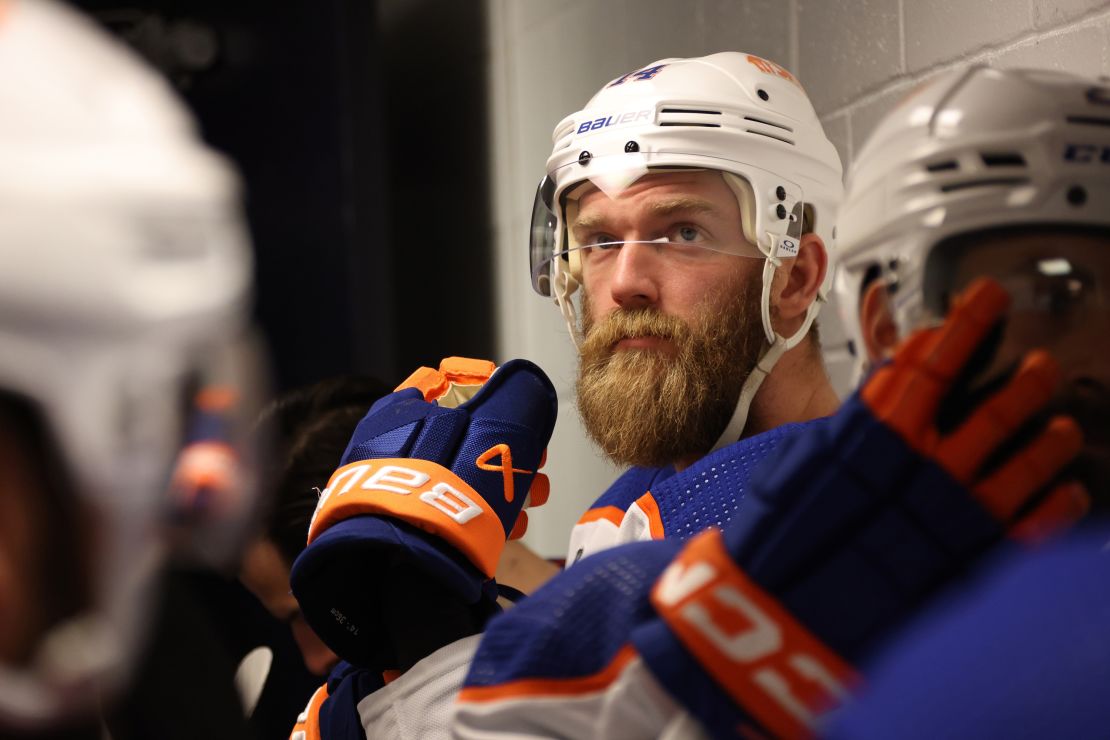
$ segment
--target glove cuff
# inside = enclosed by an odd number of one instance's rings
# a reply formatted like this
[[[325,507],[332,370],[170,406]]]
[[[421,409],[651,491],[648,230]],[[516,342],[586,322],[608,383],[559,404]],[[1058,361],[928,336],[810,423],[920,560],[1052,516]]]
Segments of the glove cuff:
[[[427,460],[407,458],[388,458],[353,462],[336,470],[322,494],[309,527],[308,542],[309,546],[324,531],[339,522],[355,516],[369,514],[393,517],[442,539],[457,550],[488,578],[493,578],[506,540],[503,525],[496,512],[472,487],[444,466]]]
[[[728,555],[720,530],[710,529],[691,540],[659,578],[652,590],[651,602],[660,618],[651,629],[638,629],[633,638],[644,659],[661,683],[696,715],[705,697],[686,698],[687,688],[697,684],[688,680],[690,667],[706,675],[742,712],[775,737],[804,737],[815,733],[819,716],[839,704],[861,681],[853,668],[819,640],[774,598],[746,575]],[[707,726],[721,713],[710,711]],[[676,661],[675,652],[686,654]]]

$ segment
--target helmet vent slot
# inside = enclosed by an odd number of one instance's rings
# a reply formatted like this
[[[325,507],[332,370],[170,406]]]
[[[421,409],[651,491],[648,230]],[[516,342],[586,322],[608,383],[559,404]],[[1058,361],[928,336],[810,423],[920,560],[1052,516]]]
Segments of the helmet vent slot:
[[[940,172],[957,170],[959,167],[958,162],[954,160],[946,160],[944,161],[936,162],[926,165],[927,172]]]
[[[721,128],[720,124],[694,122],[685,122],[674,121],[670,122],[660,122],[659,126],[675,126],[698,127],[706,127]]]
[[[679,113],[692,114],[715,115],[722,115],[721,111],[696,109],[668,108],[664,108],[659,112],[664,113]]]
[[[981,153],[982,162],[988,167],[1004,167],[1015,166],[1022,167],[1026,166],[1026,161],[1020,153],[1016,152],[1005,152],[1001,153]]]
[[[1066,120],[1069,123],[1083,125],[1110,126],[1110,118],[1106,118],[1091,116],[1067,116]]]
[[[745,132],[758,135],[777,140],[793,146],[795,143],[794,141],[768,132],[755,129],[746,129]]]
[[[941,192],[946,193],[978,187],[987,187],[1000,186],[1009,187],[1029,184],[1029,179],[1022,177],[1011,177],[1007,178],[1001,177],[999,178],[989,178],[950,183],[940,186]]]
[[[660,119],[658,125],[663,126],[676,126],[709,127],[720,128],[721,124],[716,122],[706,121],[700,116],[721,116],[723,112],[715,110],[675,108],[664,108],[660,110]],[[683,116],[699,116],[695,119],[679,118],[676,114]],[[671,114],[668,118],[664,118],[667,114]]]
[[[744,120],[750,121],[784,130],[793,133],[794,129],[786,125],[755,117],[745,115]]]

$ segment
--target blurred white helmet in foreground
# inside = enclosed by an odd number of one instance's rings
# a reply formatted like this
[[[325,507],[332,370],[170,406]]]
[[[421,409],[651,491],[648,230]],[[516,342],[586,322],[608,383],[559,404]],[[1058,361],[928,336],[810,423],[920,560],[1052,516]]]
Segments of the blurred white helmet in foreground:
[[[16,645],[0,664],[0,725],[34,727],[87,708],[122,681],[142,639],[154,571],[166,549],[172,517],[197,517],[217,526],[204,547],[223,548],[248,508],[250,485],[240,468],[227,469],[235,494],[204,501],[175,501],[168,488],[175,460],[189,434],[234,437],[239,429],[215,431],[225,406],[243,391],[246,315],[252,266],[238,203],[238,182],[228,164],[201,144],[190,117],[162,79],[88,21],[63,6],[43,0],[0,0],[0,311],[0,413],[7,409],[9,440],[13,419],[32,418],[15,432],[40,430],[38,441],[61,470],[42,470],[8,502],[34,508],[23,554],[0,550],[0,559],[26,557],[37,568],[50,559],[56,571],[39,573],[49,581],[30,585],[47,600],[67,602],[59,609],[37,608],[33,600],[0,603],[0,620],[26,624],[27,610],[40,612],[25,634],[31,644]],[[208,388],[210,430],[199,430],[190,407],[197,392]],[[67,512],[61,519],[42,521],[43,511]],[[50,593],[50,589],[74,588],[82,595]],[[61,548],[69,558],[49,558]]]

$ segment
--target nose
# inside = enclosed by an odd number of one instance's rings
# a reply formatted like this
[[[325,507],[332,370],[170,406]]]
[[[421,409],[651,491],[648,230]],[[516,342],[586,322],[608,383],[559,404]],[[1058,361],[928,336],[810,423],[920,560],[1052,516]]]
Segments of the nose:
[[[659,272],[662,268],[658,245],[639,243],[633,243],[622,246],[616,257],[610,285],[610,295],[615,304],[625,309],[641,308],[654,305],[659,301]]]

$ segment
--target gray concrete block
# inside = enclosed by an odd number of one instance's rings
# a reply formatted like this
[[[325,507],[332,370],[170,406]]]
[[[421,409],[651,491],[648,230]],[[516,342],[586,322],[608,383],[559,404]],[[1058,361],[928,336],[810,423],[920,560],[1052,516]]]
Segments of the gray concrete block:
[[[644,66],[660,58],[702,56],[707,52],[704,40],[704,25],[699,4],[685,0],[630,0],[624,19],[624,35],[633,67]]]
[[[1098,76],[1104,68],[1103,56],[1106,39],[1105,29],[1097,26],[1088,26],[1063,33],[1037,39],[992,56],[989,63],[1000,68],[1033,67],[1053,69],[1091,76]]]
[[[1028,0],[932,0],[925,2],[906,0],[904,4],[904,26],[907,70],[912,72],[955,59],[988,46],[1006,42],[1031,29],[1032,22]]]
[[[913,89],[917,86],[917,82],[901,82],[886,89],[874,99],[853,109],[850,113],[851,120],[850,125],[853,157],[858,156],[863,146],[876,126],[887,113]]]
[[[721,51],[744,51],[772,60],[791,71],[790,48],[789,3],[778,0],[697,0],[703,24],[704,43],[706,54]]]
[[[1110,3],[1105,0],[1032,0],[1033,20],[1036,28],[1051,28],[1072,20],[1097,9],[1110,7]]]
[[[849,118],[847,113],[842,113],[822,119],[822,125],[826,135],[836,148],[839,154],[845,173],[852,158],[852,144],[850,135]]]
[[[798,0],[798,69],[794,71],[807,91],[819,114],[829,113],[902,71],[898,12],[899,0]]]

